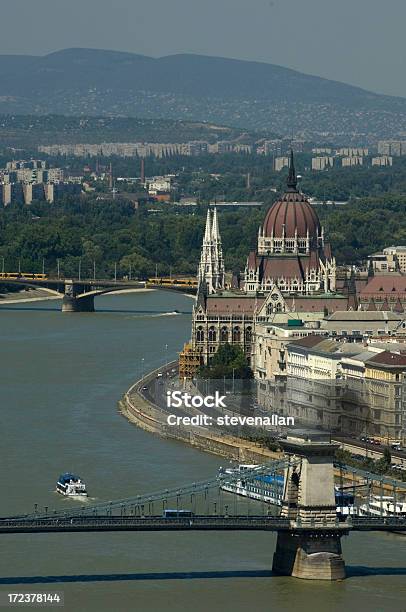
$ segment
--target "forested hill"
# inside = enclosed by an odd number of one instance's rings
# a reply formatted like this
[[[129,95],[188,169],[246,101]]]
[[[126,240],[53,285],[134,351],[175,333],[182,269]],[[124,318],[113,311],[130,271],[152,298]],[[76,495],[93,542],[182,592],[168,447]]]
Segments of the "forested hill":
[[[134,116],[216,121],[248,128],[268,128],[286,132],[294,127],[322,131],[329,118],[331,131],[352,125],[351,115],[357,110],[358,133],[367,127],[369,131],[399,129],[391,114],[406,122],[406,100],[377,94],[349,85],[302,73],[273,64],[195,55],[175,55],[159,58],[121,52],[89,49],[66,49],[42,57],[32,56],[0,56],[0,112],[10,113],[115,114]],[[373,122],[382,111],[387,113],[385,126]]]

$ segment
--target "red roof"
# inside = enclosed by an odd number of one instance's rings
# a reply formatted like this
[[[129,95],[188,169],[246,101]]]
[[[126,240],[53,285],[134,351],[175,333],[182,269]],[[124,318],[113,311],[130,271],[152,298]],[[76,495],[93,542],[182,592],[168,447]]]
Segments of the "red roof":
[[[292,340],[289,344],[296,346],[302,346],[308,348],[312,348],[317,345],[324,341],[325,338],[319,335],[311,334],[309,335],[299,339]]]
[[[316,240],[321,231],[320,223],[316,213],[304,196],[299,191],[289,191],[284,194],[281,200],[275,202],[268,212],[263,225],[264,235],[271,238],[273,232],[274,238],[282,237],[283,231],[283,225],[285,228],[285,237],[294,238],[296,229],[299,238],[306,238],[308,232],[311,239]]]
[[[316,296],[302,297],[289,297],[284,299],[289,309],[293,309],[297,312],[322,312],[325,308],[330,313],[337,311],[348,310],[349,304],[347,296],[340,297],[332,295],[331,297]]]
[[[390,275],[374,276],[360,292],[360,297],[381,296],[388,295],[406,294],[406,276]]]
[[[311,251],[310,255],[261,256],[257,256],[255,252],[250,252],[248,259],[248,268],[255,270],[259,267],[259,276],[261,281],[265,278],[270,278],[276,280],[281,278],[288,279],[293,279],[304,280],[306,271],[310,269],[318,270],[320,265],[318,251]]]
[[[257,299],[253,296],[245,297],[241,296],[232,297],[212,296],[208,296],[207,301],[206,310],[208,314],[212,314],[243,315],[253,315],[256,307],[259,308],[265,298]]]
[[[304,278],[304,273],[301,260],[297,257],[285,257],[281,258],[276,257],[272,258],[263,258],[261,269],[261,278],[271,278],[276,279],[280,278],[291,279],[296,278],[300,280]]]
[[[368,358],[368,363],[372,363],[377,365],[381,365],[399,367],[406,367],[406,354],[399,354],[388,351],[384,351],[369,359]]]

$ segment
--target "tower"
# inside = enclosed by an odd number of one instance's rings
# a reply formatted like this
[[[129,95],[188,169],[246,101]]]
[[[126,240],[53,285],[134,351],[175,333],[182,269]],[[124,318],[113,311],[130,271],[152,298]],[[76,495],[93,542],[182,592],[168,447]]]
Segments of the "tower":
[[[316,212],[304,195],[298,188],[293,152],[291,150],[289,167],[285,192],[270,208],[258,233],[258,249],[249,255],[244,275],[244,289],[253,295],[256,291],[266,292],[276,284],[285,295],[310,295],[334,292],[336,284],[336,264],[331,252],[331,247],[325,239],[324,231]]]
[[[142,186],[144,185],[145,181],[145,162],[144,158],[141,158],[141,164],[140,181]]]
[[[112,163],[110,163],[109,168],[109,187],[111,191],[113,188],[113,174]]]
[[[348,534],[348,525],[339,522],[336,515],[336,506],[334,488],[334,455],[337,445],[331,442],[329,434],[319,431],[296,430],[280,442],[290,461],[285,470],[284,487],[281,516],[290,521],[290,530],[279,532],[273,562],[273,570],[278,573],[304,579],[337,580],[345,578],[345,567],[341,546],[341,537]]]
[[[206,224],[201,253],[198,275],[199,286],[204,282],[207,287],[207,292],[210,294],[219,289],[223,289],[225,284],[224,273],[224,264],[221,240],[218,223],[217,212],[216,208],[211,212],[209,208],[207,212]]]

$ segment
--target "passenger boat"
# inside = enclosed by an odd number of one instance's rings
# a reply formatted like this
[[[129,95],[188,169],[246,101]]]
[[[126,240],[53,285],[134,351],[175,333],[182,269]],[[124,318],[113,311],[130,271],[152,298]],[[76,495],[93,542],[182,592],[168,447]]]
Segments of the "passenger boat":
[[[219,475],[223,476],[228,474],[234,478],[236,476],[241,476],[230,482],[222,482],[221,489],[228,492],[259,501],[279,506],[282,505],[284,482],[284,476],[275,474],[263,475],[259,475],[252,479],[248,480],[244,479],[244,473],[258,467],[256,464],[241,464],[235,467],[223,468],[219,468]],[[354,494],[335,486],[335,495],[336,511],[339,518],[343,518],[350,515],[356,515],[357,511]]]
[[[56,487],[56,491],[61,494],[66,496],[75,497],[87,497],[88,493],[87,492],[85,483],[81,479],[81,478],[71,473],[65,473],[60,476],[57,483]]]
[[[267,503],[277,505],[281,505],[282,501],[284,478],[279,475],[257,475],[254,479],[244,480],[244,473],[259,466],[252,464],[241,464],[235,467],[225,468],[219,468],[219,475],[224,476],[224,474],[232,476],[240,475],[239,479],[229,482],[223,482],[221,489],[225,491]]]
[[[359,507],[359,515],[362,516],[391,517],[406,517],[406,501],[395,500],[394,496],[380,496],[374,495],[369,498],[369,501],[366,502]]]

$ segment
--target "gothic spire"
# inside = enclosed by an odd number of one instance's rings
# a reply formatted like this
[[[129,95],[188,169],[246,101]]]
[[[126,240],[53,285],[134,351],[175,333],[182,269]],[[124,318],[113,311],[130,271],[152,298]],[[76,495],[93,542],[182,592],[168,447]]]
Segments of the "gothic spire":
[[[217,210],[215,206],[213,213],[212,222],[212,237],[213,241],[218,242],[216,243],[220,242],[220,236],[217,218]]]
[[[212,234],[211,225],[211,221],[210,208],[208,208],[207,214],[205,231],[204,240],[206,242],[210,242]]]
[[[293,190],[296,191],[297,187],[297,180],[295,168],[294,164],[294,160],[293,149],[291,149],[290,158],[289,171],[287,181],[287,186],[289,190]]]

